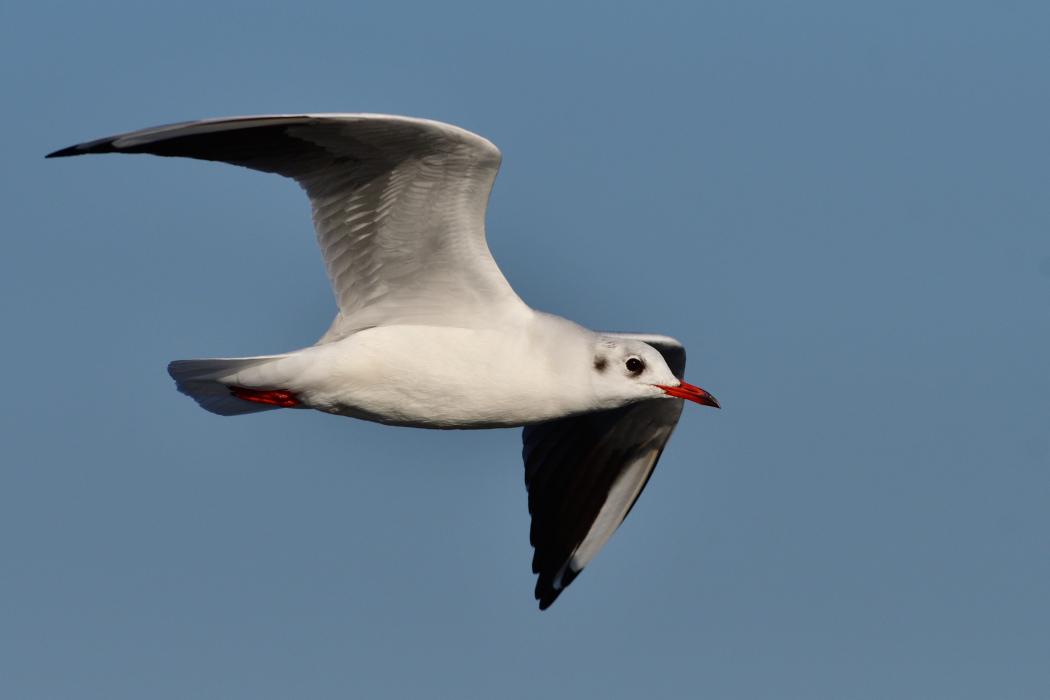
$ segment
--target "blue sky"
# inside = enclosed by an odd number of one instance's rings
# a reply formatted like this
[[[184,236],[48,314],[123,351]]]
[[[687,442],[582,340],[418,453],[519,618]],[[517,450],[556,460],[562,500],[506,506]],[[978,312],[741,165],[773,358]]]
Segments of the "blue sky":
[[[1050,92],[1050,12],[1044,3],[528,3],[43,3],[0,5],[0,299],[0,357],[5,398],[0,405],[0,696],[23,698],[350,697],[1031,698],[1050,693],[1050,510]],[[171,359],[276,353],[314,343],[335,312],[300,190],[288,180],[220,165],[136,156],[43,160],[48,151],[122,131],[196,118],[299,111],[384,112],[443,120],[476,131],[501,147],[505,161],[488,210],[489,247],[525,302],[597,329],[670,333],[689,348],[688,378],[720,399],[722,412],[689,407],[649,486],[619,532],[550,611],[535,606],[519,431],[435,432],[391,428],[303,411],[219,419],[177,393],[163,368]]]

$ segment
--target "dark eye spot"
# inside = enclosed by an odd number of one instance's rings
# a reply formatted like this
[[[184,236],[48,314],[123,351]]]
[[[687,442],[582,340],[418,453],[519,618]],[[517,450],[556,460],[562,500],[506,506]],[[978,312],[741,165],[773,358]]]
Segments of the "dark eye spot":
[[[606,358],[599,356],[595,356],[593,366],[598,372],[602,372],[606,369],[607,363]]]
[[[626,362],[626,369],[633,374],[638,374],[645,369],[644,363],[639,359],[635,357],[631,357]]]

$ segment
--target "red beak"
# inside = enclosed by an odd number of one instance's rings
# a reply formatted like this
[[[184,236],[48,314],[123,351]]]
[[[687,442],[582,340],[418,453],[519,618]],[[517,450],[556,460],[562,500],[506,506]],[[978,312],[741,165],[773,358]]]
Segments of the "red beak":
[[[682,382],[677,386],[665,386],[657,385],[657,387],[663,390],[668,395],[677,398],[689,400],[700,404],[720,408],[720,406],[716,399],[708,392],[698,387]]]

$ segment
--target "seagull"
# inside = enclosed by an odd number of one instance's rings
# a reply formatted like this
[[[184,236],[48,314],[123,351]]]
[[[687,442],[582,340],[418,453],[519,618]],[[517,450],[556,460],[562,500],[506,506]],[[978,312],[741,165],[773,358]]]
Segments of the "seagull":
[[[48,158],[104,153],[140,153],[223,162],[294,179],[307,193],[317,239],[339,309],[333,323],[314,346],[278,355],[174,361],[167,368],[178,389],[211,413],[228,416],[282,409],[308,409],[396,426],[437,429],[521,428],[537,598],[541,610],[548,608],[607,542],[639,498],[679,420],[685,400],[720,408],[710,393],[684,382],[685,350],[680,342],[662,335],[592,331],[566,319],[529,308],[512,289],[489,252],[483,227],[489,196],[501,162],[501,152],[487,139],[449,124],[424,119],[374,114],[301,114],[208,119],[141,130],[83,143],[51,153]]]

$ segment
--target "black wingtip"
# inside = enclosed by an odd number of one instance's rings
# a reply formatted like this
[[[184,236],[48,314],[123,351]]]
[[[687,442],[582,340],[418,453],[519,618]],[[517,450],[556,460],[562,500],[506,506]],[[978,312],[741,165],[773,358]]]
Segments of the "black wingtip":
[[[111,137],[97,141],[83,143],[59,150],[49,154],[44,158],[54,158],[75,156],[87,154],[111,153],[120,151],[114,145],[114,141]]]
[[[555,589],[547,578],[541,574],[539,579],[535,587],[535,597],[539,602],[539,609],[542,611],[550,607],[559,596],[564,589]]]
[[[542,611],[548,609],[559,596],[561,592],[561,590],[548,589],[543,595],[537,596],[539,600],[539,609]]]
[[[85,151],[79,150],[77,146],[72,146],[51,153],[45,156],[46,159],[63,157],[74,156],[84,153]]]
[[[560,587],[555,588],[553,584],[553,577],[546,576],[541,573],[537,581],[535,589],[535,597],[539,602],[539,609],[542,611],[550,607],[579,574],[581,572],[573,571],[571,567],[566,567],[562,575],[561,583]]]

